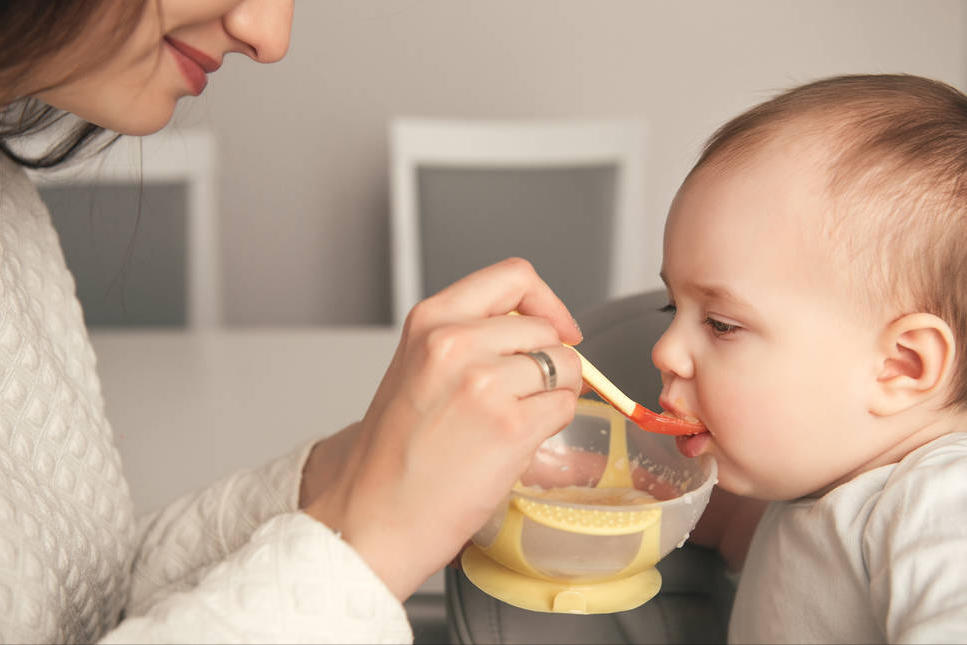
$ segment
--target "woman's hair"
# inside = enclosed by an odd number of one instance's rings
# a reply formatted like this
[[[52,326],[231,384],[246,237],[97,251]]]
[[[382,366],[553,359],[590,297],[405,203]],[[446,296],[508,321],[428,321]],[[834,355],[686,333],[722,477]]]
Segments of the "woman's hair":
[[[96,140],[103,128],[80,120],[55,144],[41,155],[28,157],[12,150],[9,144],[14,139],[36,134],[54,126],[63,126],[71,117],[64,112],[43,103],[30,95],[68,81],[79,72],[102,63],[109,57],[117,45],[127,38],[148,4],[148,0],[5,0],[0,3],[0,154],[4,154],[25,166],[33,168],[48,168],[67,160],[86,145]],[[72,45],[95,25],[109,38],[107,42],[100,38],[72,59],[73,69],[67,69],[60,78],[49,81],[47,87],[36,87],[36,70]],[[103,29],[107,25],[114,25],[114,29]]]
[[[967,406],[967,290],[963,287],[967,278],[967,96],[945,83],[911,75],[850,75],[824,79],[787,91],[745,112],[721,127],[710,139],[689,177],[706,165],[724,169],[738,167],[775,139],[820,141],[829,154],[825,167],[830,213],[820,224],[832,244],[831,253],[842,262],[844,284],[848,285],[855,300],[871,311],[886,304],[903,312],[921,311],[937,315],[950,325],[957,341],[957,355],[950,404]]]

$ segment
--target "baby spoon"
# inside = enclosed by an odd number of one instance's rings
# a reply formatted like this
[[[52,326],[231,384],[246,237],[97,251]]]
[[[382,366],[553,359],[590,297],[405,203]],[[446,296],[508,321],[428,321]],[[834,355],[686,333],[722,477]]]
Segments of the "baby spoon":
[[[580,359],[582,366],[582,378],[588,385],[608,403],[644,430],[657,433],[672,435],[692,435],[705,432],[706,428],[702,424],[689,422],[673,417],[660,415],[635,402],[622,392],[579,352],[572,347]]]
[[[572,345],[568,345],[578,356],[582,365],[582,379],[609,404],[644,430],[656,433],[671,435],[694,435],[707,431],[702,423],[694,423],[673,417],[660,415],[635,402],[622,392],[577,350]],[[516,310],[509,312],[509,315],[521,315]]]

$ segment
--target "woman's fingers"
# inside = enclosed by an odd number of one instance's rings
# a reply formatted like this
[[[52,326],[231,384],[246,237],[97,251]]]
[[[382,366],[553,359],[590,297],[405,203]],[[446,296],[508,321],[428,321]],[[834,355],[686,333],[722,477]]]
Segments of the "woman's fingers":
[[[425,340],[431,351],[447,355],[449,359],[458,361],[471,360],[475,357],[493,355],[508,355],[554,345],[560,345],[561,341],[557,330],[545,319],[532,316],[507,316],[506,315],[442,325],[427,333]]]
[[[416,306],[410,316],[419,324],[437,325],[462,320],[498,316],[514,311],[547,319],[557,332],[562,341],[573,345],[581,341],[581,333],[565,305],[538,275],[530,263],[520,258],[511,258],[479,270],[454,283]]]
[[[365,416],[346,447],[330,461],[308,460],[303,499],[308,511],[341,533],[402,600],[428,575],[443,565],[491,514],[526,467],[540,443],[571,421],[582,384],[580,359],[574,351],[561,343],[576,343],[582,337],[565,306],[525,260],[511,259],[478,271],[418,304],[409,315],[396,353]],[[314,478],[316,468],[333,472],[329,478]],[[543,352],[548,361],[535,360],[531,352]]]
[[[524,418],[530,421],[529,426],[535,431],[532,437],[533,444],[528,451],[531,456],[541,442],[557,433],[567,425],[574,417],[577,399],[577,395],[569,389],[558,389],[521,399],[519,403]]]
[[[412,328],[406,331],[395,356],[367,412],[367,417],[378,418],[395,396],[404,391],[420,409],[428,409],[457,387],[500,389],[518,399],[543,390],[542,374],[538,363],[521,353],[542,348],[551,356],[556,374],[557,387],[578,390],[582,385],[579,360],[575,352],[561,344],[558,331],[545,319],[534,316],[514,316],[500,315],[482,319],[466,320],[439,325],[417,334]],[[505,364],[503,359],[517,356]]]
[[[463,393],[479,408],[482,414],[487,407],[519,405],[520,400],[561,390],[571,392],[576,398],[582,387],[580,362],[574,351],[562,344],[537,349],[534,353],[542,352],[548,362],[546,369],[541,366],[540,361],[525,353],[498,357],[489,361],[477,363],[461,371],[462,376],[454,386],[461,388]],[[549,422],[538,417],[532,427],[539,429]]]
[[[547,321],[538,317],[501,315],[488,318],[448,323],[408,337],[404,332],[404,343],[394,361],[406,372],[400,385],[406,389],[422,409],[427,409],[433,400],[445,397],[455,387],[485,388],[489,391],[503,390],[517,398],[534,393],[543,388],[539,364],[522,353],[545,348],[552,358],[557,386],[578,390],[581,385],[579,358],[575,352],[561,343],[557,330]],[[383,392],[378,392],[374,405],[383,405]],[[505,360],[516,355],[512,361]]]
[[[556,389],[568,389],[578,395],[582,385],[580,361],[574,351],[564,345],[554,345],[535,350],[543,353],[551,362],[548,370],[540,365],[541,361],[532,357],[526,353],[521,353],[508,357],[503,362],[509,365],[505,370],[507,383],[512,392],[521,398]],[[552,388],[545,382],[549,379],[554,381]],[[548,375],[548,371],[553,372],[553,376]]]

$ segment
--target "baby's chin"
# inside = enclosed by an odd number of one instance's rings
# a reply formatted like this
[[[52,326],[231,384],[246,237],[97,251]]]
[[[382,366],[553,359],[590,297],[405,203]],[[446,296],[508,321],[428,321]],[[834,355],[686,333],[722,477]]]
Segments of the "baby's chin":
[[[770,502],[779,502],[818,496],[814,490],[807,486],[798,487],[790,485],[788,481],[779,482],[773,481],[750,481],[748,478],[736,475],[720,465],[718,471],[718,478],[717,487],[739,496]]]

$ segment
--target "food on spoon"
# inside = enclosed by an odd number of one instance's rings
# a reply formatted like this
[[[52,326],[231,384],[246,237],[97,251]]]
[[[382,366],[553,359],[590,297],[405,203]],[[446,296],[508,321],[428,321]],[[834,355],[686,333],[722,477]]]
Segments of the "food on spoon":
[[[660,415],[635,402],[622,392],[579,352],[572,347],[578,355],[582,365],[582,377],[589,386],[608,403],[643,429],[650,432],[672,435],[694,435],[706,432],[706,428],[700,423],[692,422],[672,416]]]

